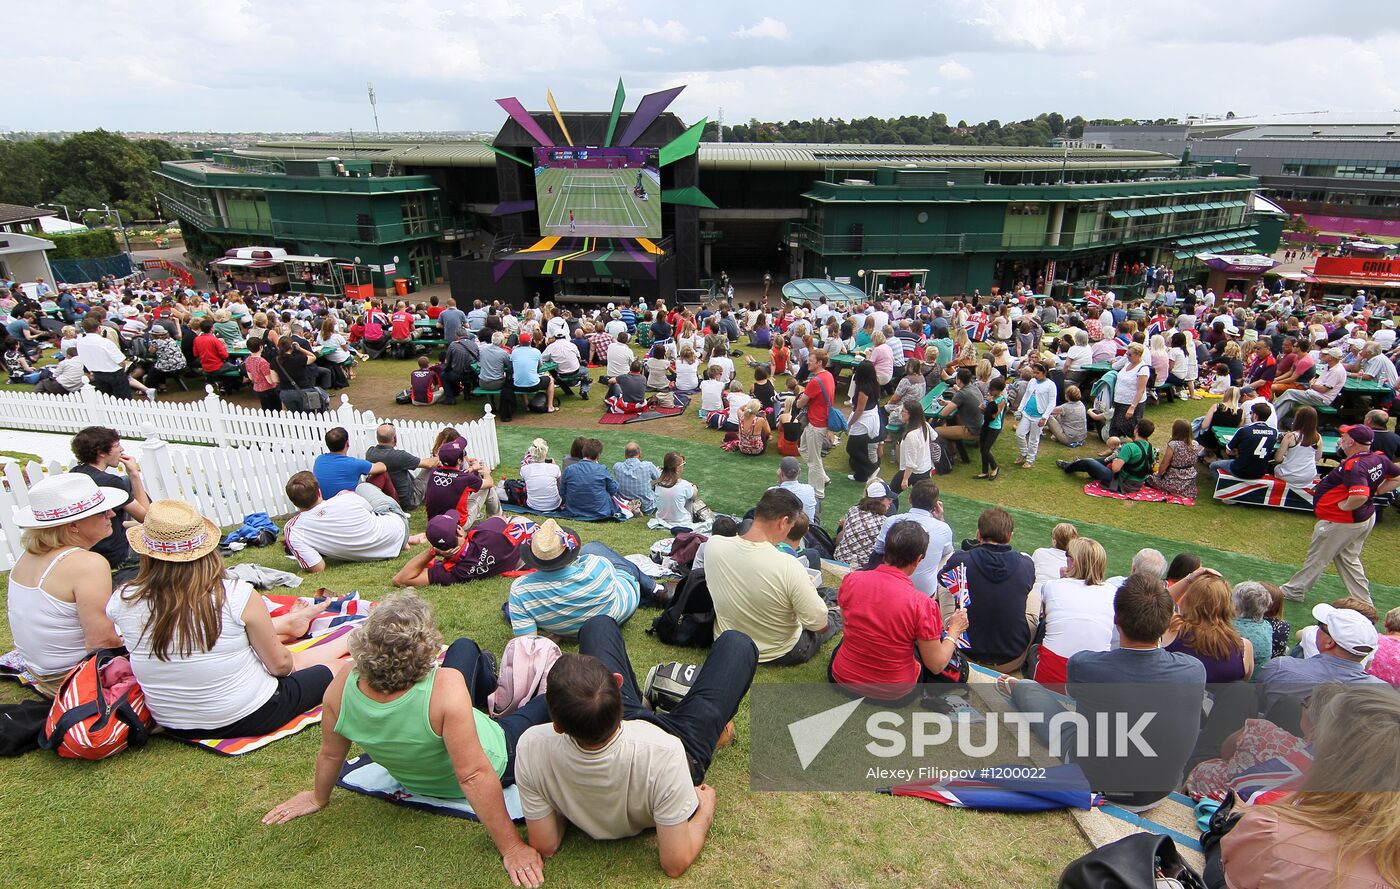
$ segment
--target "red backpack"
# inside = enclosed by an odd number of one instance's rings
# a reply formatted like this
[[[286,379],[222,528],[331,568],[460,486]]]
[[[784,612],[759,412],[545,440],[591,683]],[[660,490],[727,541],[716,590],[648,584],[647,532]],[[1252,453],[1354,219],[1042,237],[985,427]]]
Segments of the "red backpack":
[[[91,654],[70,671],[59,688],[40,736],[40,745],[64,758],[100,760],[125,750],[128,746],[141,747],[148,742],[150,729],[155,725],[140,688],[132,675],[128,659],[116,650],[102,649]]]

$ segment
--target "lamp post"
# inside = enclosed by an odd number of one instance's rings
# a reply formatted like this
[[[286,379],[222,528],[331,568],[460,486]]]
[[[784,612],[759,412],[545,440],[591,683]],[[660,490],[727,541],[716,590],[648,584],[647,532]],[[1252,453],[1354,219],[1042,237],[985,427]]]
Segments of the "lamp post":
[[[39,207],[46,207],[58,209],[63,209],[65,220],[71,223],[71,218],[68,206],[61,204],[45,202],[35,205]]]

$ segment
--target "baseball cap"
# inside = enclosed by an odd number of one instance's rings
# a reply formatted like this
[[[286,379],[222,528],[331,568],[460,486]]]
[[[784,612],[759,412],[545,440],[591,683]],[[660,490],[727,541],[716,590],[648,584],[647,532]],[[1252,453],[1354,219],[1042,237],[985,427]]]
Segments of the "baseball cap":
[[[1337,644],[1351,654],[1364,657],[1373,653],[1378,646],[1378,634],[1374,625],[1363,614],[1350,609],[1338,608],[1326,603],[1320,603],[1312,609],[1312,616],[1327,629],[1328,633]]]
[[[1355,424],[1340,427],[1340,433],[1346,435],[1358,444],[1371,445],[1374,441],[1374,433],[1371,428],[1362,424]]]
[[[459,438],[448,441],[439,447],[437,454],[440,461],[446,464],[454,465],[460,461],[464,454],[465,448],[463,440]]]
[[[560,340],[567,339],[567,333],[560,331],[555,334],[554,337],[555,340]]]
[[[786,456],[780,460],[780,472],[785,476],[795,474],[799,472],[801,464],[796,457]]]
[[[1344,356],[1343,350],[1333,347],[1325,350],[1323,354],[1336,359],[1342,359]]]
[[[449,510],[429,520],[426,527],[426,537],[429,543],[436,549],[443,550],[450,549],[456,546],[458,534],[459,513],[454,510]]]
[[[886,498],[893,499],[896,495],[890,486],[882,480],[878,479],[872,479],[868,484],[865,490],[865,496],[872,498]]]

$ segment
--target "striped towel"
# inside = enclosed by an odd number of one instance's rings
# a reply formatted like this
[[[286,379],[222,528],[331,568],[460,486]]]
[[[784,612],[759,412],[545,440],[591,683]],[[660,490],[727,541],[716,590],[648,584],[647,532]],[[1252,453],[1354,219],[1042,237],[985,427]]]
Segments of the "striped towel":
[[[167,734],[162,736],[203,748],[224,756],[237,756],[258,750],[276,741],[296,734],[313,725],[320,724],[322,717],[322,708],[318,706],[299,715],[277,730],[266,735],[224,739],[194,739],[178,738]],[[348,634],[356,627],[353,623],[338,627],[322,635],[311,637],[287,646],[293,652],[302,651],[331,642]]]
[[[367,753],[345,762],[337,783],[339,787],[420,811],[475,821],[479,820],[470,803],[463,799],[444,799],[419,795],[405,789],[384,767],[373,761]],[[513,784],[503,788],[507,811],[514,822],[524,821],[518,790]]]

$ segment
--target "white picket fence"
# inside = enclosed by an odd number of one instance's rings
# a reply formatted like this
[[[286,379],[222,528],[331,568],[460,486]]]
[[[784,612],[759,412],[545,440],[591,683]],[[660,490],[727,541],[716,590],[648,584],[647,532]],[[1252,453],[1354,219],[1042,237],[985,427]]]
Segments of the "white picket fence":
[[[324,435],[331,428],[342,425],[351,435],[350,453],[362,454],[375,440],[376,429],[384,420],[354,409],[343,394],[339,408],[321,415],[266,412],[226,403],[210,390],[203,400],[181,404],[114,399],[88,387],[67,397],[0,390],[0,426],[69,434],[91,425],[109,426],[125,436],[144,439],[137,451],[144,483],[152,499],[172,498],[188,500],[221,526],[238,525],[248,513],[287,514],[294,509],[285,496],[284,485],[292,473],[310,468],[316,456],[325,452]],[[0,499],[0,570],[8,569],[21,553],[19,528],[13,522],[13,508],[28,505],[28,488],[49,474],[66,471],[67,466],[51,460],[48,464],[11,462],[4,465]],[[484,418],[451,424],[465,437],[467,454],[494,468],[500,462],[494,417],[488,405]],[[444,423],[390,420],[396,427],[401,449],[426,456]],[[215,447],[172,447],[171,442],[211,444]]]

